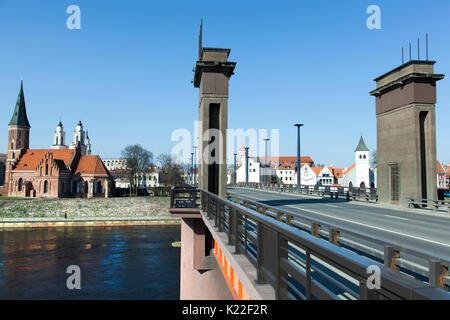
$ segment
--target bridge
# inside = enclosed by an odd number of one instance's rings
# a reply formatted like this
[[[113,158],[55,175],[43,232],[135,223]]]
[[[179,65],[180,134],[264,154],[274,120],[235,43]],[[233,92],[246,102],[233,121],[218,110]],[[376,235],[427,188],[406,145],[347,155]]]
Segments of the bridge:
[[[199,58],[195,67],[194,86],[200,89],[199,113],[200,123],[198,187],[189,185],[174,186],[171,191],[171,215],[181,218],[181,240],[180,299],[197,300],[231,299],[242,300],[318,300],[322,299],[351,300],[361,299],[450,300],[448,267],[450,263],[450,255],[448,203],[436,200],[436,156],[434,114],[436,82],[445,76],[433,73],[433,61],[410,61],[376,79],[378,88],[370,93],[376,97],[378,132],[378,189],[354,189],[318,186],[297,188],[257,185],[227,185],[226,150],[229,82],[237,63],[228,61],[230,49],[206,48],[202,46],[202,26],[199,41]],[[409,210],[404,206],[421,207]]]

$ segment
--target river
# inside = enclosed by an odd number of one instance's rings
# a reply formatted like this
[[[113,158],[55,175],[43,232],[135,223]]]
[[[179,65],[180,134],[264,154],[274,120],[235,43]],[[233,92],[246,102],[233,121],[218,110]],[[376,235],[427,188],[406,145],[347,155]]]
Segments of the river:
[[[51,228],[24,230],[0,230],[0,299],[37,299],[41,300],[56,299],[100,299],[104,300],[117,299],[131,299],[168,300],[179,299],[180,261],[180,249],[171,246],[172,242],[180,240],[180,226],[132,226],[130,227],[97,227]],[[68,290],[67,279],[73,275],[67,273],[68,266],[79,266],[81,289]]]

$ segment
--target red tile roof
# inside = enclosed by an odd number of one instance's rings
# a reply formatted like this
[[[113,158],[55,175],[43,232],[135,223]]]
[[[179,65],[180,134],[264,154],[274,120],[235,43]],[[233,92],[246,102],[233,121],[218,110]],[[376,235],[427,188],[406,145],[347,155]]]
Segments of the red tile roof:
[[[108,175],[108,171],[104,165],[100,157],[95,155],[83,155],[85,156],[81,156],[74,174],[82,174],[103,175]]]
[[[61,160],[67,168],[72,160],[76,150],[68,149],[59,150],[45,149],[28,149],[22,157],[20,158],[18,163],[13,171],[34,171],[37,167],[40,162],[46,154],[50,153],[53,155],[53,159],[57,160]],[[61,167],[62,162],[59,162],[59,166]]]
[[[344,169],[336,168],[335,167],[332,171],[334,176],[337,178],[342,178],[344,175]]]
[[[439,161],[437,161],[437,171],[438,175],[440,172],[441,174],[446,173],[446,171],[444,167],[443,167]]]
[[[352,164],[346,171],[345,169],[344,176],[348,173],[353,169],[355,168],[355,164]]]

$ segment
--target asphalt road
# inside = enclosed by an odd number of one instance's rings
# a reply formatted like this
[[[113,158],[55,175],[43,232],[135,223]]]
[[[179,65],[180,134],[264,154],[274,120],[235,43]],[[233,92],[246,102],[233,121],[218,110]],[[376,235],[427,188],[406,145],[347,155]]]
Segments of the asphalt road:
[[[273,206],[297,215],[320,220],[340,228],[345,228],[364,235],[379,238],[395,246],[412,248],[432,256],[437,256],[450,262],[450,217],[427,214],[416,212],[397,210],[381,207],[376,204],[368,206],[346,201],[342,199],[334,199],[328,198],[320,199],[304,196],[300,197],[289,194],[239,188],[229,188],[228,192],[232,195],[246,199],[260,202],[269,206]]]

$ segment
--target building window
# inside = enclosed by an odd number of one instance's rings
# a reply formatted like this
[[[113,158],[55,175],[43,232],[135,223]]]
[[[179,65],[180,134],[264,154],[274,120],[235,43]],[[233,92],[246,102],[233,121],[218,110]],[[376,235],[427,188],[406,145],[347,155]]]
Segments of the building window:
[[[89,186],[87,180],[84,184],[84,189],[85,193],[88,193],[89,191]]]
[[[18,191],[21,192],[22,192],[23,185],[23,181],[21,177],[18,182]]]
[[[45,175],[48,175],[48,163],[46,163],[45,170]]]
[[[48,181],[45,181],[44,184],[44,194],[47,194],[49,190],[49,188]]]
[[[97,184],[97,191],[98,193],[102,193],[102,185],[101,181],[98,181]]]
[[[395,165],[393,166],[391,166],[391,201],[396,202],[400,201],[399,200],[399,167]]]

